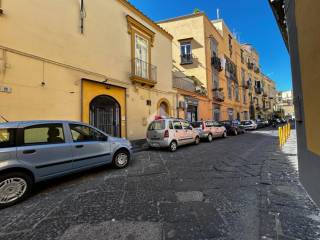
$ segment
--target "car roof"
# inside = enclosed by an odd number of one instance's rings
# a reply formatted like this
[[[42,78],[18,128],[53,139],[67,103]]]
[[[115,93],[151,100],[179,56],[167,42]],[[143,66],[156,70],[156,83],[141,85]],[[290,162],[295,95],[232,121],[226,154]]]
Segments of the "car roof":
[[[32,125],[43,124],[49,124],[62,123],[60,124],[67,123],[83,124],[87,125],[84,123],[76,121],[58,120],[33,120],[31,121],[17,121],[0,123],[0,129],[9,128],[21,128]]]

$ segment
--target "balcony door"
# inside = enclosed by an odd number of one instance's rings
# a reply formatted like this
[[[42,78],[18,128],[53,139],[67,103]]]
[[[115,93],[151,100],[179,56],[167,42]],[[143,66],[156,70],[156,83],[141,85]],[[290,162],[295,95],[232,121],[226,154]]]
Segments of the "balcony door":
[[[149,41],[139,35],[136,34],[135,37],[135,71],[137,76],[147,79],[150,77],[148,75],[149,71],[148,67],[149,57]]]

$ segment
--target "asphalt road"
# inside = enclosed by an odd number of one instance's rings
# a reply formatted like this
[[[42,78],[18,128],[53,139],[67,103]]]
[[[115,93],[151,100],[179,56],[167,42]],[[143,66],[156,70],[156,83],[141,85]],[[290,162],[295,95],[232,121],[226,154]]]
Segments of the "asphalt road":
[[[120,239],[126,240],[201,239],[242,239],[246,240],[265,239],[316,239],[320,237],[320,223],[319,210],[308,197],[298,180],[296,170],[288,159],[292,154],[282,152],[277,145],[276,131],[263,130],[225,139],[217,139],[210,143],[204,142],[197,146],[192,145],[180,148],[174,154],[164,150],[143,151],[135,154],[135,159],[126,170],[117,170],[107,167],[92,170],[37,185],[32,197],[20,204],[0,211],[0,240],[11,240],[38,239],[93,240]]]

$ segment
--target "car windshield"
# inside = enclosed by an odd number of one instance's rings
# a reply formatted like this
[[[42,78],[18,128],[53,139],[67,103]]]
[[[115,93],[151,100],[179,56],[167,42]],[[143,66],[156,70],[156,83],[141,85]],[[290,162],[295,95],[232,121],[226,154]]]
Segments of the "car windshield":
[[[230,125],[230,121],[221,121],[220,123],[224,125]]]
[[[158,121],[154,121],[149,125],[148,130],[161,130],[165,129],[165,121],[163,120],[156,120]]]
[[[200,128],[202,123],[200,122],[192,122],[191,125],[193,128]]]
[[[249,125],[252,124],[251,121],[242,121],[241,124],[245,125]]]

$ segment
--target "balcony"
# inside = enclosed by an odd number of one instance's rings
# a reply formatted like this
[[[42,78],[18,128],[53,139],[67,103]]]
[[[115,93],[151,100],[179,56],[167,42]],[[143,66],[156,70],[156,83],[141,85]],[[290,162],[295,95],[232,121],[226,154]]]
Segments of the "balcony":
[[[254,72],[258,74],[259,72],[260,74],[260,68],[255,66],[253,68]]]
[[[139,59],[136,58],[132,60],[132,71],[131,76],[130,78],[133,83],[139,83],[153,87],[157,82],[157,67],[150,64]]]
[[[191,53],[190,54],[186,54],[179,56],[181,57],[181,61],[180,64],[182,65],[193,64],[193,57]]]
[[[221,102],[223,102],[225,99],[224,93],[221,88],[217,89],[213,89],[213,98],[218,101]]]
[[[213,56],[211,59],[211,63],[216,70],[220,72],[224,69],[222,69],[221,59],[219,57]]]
[[[251,80],[248,80],[244,82],[243,87],[243,88],[248,89],[251,87]]]
[[[250,62],[248,62],[247,65],[248,69],[252,69],[251,70],[254,68],[254,64]]]
[[[263,92],[263,88],[261,87],[255,87],[255,93],[258,94],[262,94]]]
[[[195,93],[196,91],[196,87],[193,80],[190,79],[186,77],[175,77],[177,78],[173,78],[173,87],[179,89],[186,91],[193,92]]]

